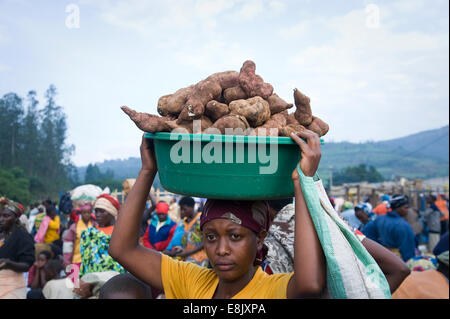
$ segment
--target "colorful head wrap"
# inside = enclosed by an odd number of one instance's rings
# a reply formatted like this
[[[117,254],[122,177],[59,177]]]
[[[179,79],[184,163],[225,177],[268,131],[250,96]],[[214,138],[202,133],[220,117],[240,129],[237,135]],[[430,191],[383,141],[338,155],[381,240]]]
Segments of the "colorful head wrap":
[[[355,206],[355,210],[358,209],[362,211],[368,215],[370,215],[371,212],[370,209],[367,204],[363,203],[360,203]]]
[[[15,217],[20,217],[24,212],[24,208],[21,204],[5,198],[2,198],[1,203],[2,207],[11,211],[17,216]]]
[[[204,210],[201,216],[200,223],[201,230],[204,224],[213,219],[227,219],[232,221],[257,233],[264,231],[268,231],[270,226],[270,211],[268,203],[264,201],[238,201],[212,200],[208,199],[204,207]]]
[[[204,224],[214,219],[228,219],[235,223],[251,230],[257,234],[263,231],[269,231],[271,221],[269,204],[265,201],[232,201],[207,199],[204,208],[200,218],[200,228],[202,231]],[[260,265],[263,263],[266,257],[268,250],[267,246],[264,244],[261,250],[258,251],[254,263],[255,266]]]
[[[94,209],[99,208],[103,209],[115,217],[117,217],[120,209],[120,203],[113,197],[107,194],[102,194],[97,197],[97,198],[94,203]]]

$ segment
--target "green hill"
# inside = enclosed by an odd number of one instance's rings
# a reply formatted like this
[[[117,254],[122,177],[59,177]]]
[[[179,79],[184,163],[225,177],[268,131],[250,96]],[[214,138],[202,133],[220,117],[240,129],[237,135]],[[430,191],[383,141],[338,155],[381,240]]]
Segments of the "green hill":
[[[391,140],[377,142],[355,143],[342,142],[338,143],[325,143],[322,148],[322,158],[318,173],[325,179],[329,176],[330,166],[335,170],[350,166],[356,166],[360,164],[372,165],[388,180],[398,176],[405,177],[411,179],[422,179],[449,175],[449,125],[439,129],[422,132],[404,137]]]

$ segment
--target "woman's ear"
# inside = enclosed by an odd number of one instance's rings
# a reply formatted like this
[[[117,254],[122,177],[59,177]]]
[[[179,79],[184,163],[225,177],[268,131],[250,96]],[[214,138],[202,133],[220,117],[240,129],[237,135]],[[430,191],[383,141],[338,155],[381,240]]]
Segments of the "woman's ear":
[[[267,235],[267,233],[266,231],[262,231],[257,234],[257,250],[261,250],[264,244],[264,241]]]

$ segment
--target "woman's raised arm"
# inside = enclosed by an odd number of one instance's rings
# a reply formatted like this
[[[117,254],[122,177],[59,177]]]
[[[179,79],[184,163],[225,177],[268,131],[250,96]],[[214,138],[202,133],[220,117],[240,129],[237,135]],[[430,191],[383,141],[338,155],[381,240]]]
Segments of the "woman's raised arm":
[[[136,180],[124,204],[121,209],[112,234],[108,253],[128,271],[154,288],[162,290],[163,288],[161,277],[161,257],[160,253],[143,247],[138,244],[141,221],[148,195],[157,171],[157,166],[152,143],[143,137],[140,148],[142,167]]]
[[[295,226],[294,249],[294,275],[288,286],[287,298],[292,298],[301,297],[305,298],[318,297],[322,292],[326,284],[326,260],[315,228],[305,201],[300,183],[300,177],[296,169],[295,169],[292,175],[295,193]],[[304,130],[297,135],[292,135],[292,139],[298,144],[301,149],[301,156],[300,167],[305,176],[313,177],[317,170],[320,160],[321,155],[320,148],[320,140],[317,134],[308,130]],[[300,138],[307,138],[307,143]]]

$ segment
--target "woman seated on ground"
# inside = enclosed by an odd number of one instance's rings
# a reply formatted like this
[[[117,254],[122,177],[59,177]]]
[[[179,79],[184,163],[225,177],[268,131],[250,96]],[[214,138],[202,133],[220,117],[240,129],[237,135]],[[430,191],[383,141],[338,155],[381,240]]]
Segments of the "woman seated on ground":
[[[28,272],[35,260],[35,250],[33,238],[21,224],[19,218],[23,212],[18,203],[4,198],[0,199],[0,299],[26,299],[26,283],[24,273]]]
[[[270,214],[268,204],[262,201],[250,202],[242,202],[208,200],[201,218],[201,226],[204,236],[204,248],[213,269],[208,269],[188,262],[178,261],[155,251],[144,248],[138,244],[140,223],[146,199],[157,171],[156,160],[146,141],[143,137],[141,148],[142,169],[119,215],[111,240],[109,250],[110,255],[134,275],[156,289],[163,289],[167,298],[188,299],[225,299],[229,298],[262,299],[278,299],[319,296],[326,286],[326,264],[324,254],[302,193],[297,170],[292,173],[295,195],[295,228],[294,271],[289,274],[268,275],[257,265],[264,257],[264,240],[270,224]],[[299,165],[304,174],[311,177],[315,174],[321,157],[319,136],[308,129],[291,138],[301,147],[302,157]],[[300,138],[307,138],[307,143]]]

